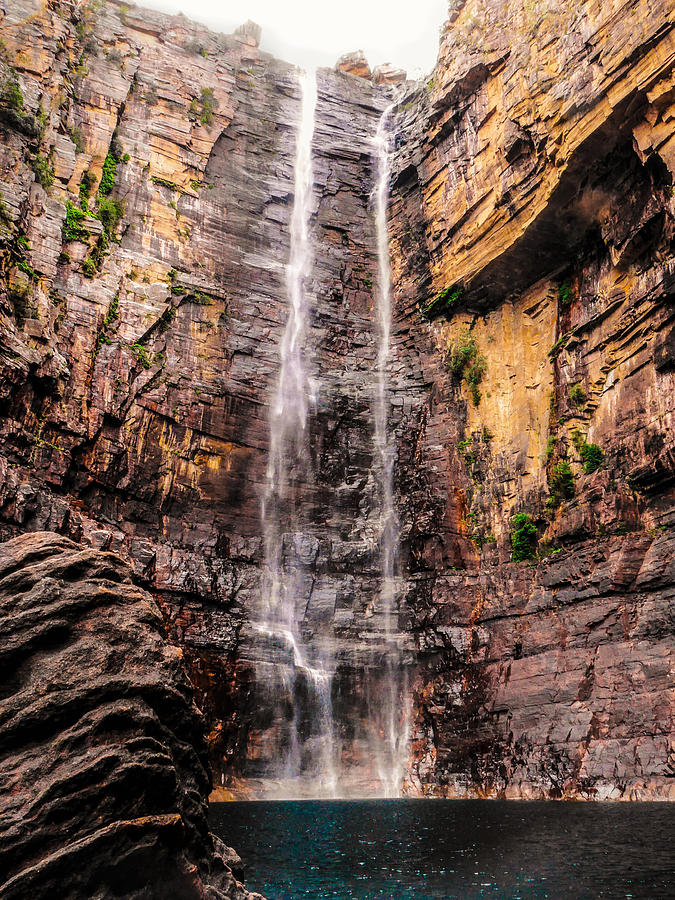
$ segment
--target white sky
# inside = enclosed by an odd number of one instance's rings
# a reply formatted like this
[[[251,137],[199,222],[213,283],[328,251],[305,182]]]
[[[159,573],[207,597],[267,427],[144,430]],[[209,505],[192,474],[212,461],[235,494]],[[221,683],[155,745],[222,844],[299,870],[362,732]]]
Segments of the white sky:
[[[189,18],[201,22],[214,30],[228,33],[250,18],[262,27],[261,48],[285,60],[307,68],[318,66],[333,66],[341,54],[361,49],[365,52],[371,67],[386,62],[406,69],[410,78],[426,75],[434,66],[438,49],[440,28],[447,17],[448,0],[228,0],[137,0],[137,4],[172,13],[182,12]]]

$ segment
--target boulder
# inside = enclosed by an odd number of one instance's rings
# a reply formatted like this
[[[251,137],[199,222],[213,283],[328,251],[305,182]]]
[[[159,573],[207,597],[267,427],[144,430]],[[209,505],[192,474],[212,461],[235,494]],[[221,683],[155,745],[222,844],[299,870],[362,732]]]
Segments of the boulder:
[[[400,84],[406,80],[407,75],[405,70],[394,66],[388,63],[386,63],[376,67],[373,71],[372,75],[372,79],[375,84],[390,84],[395,85]]]
[[[340,57],[336,64],[336,70],[348,74],[354,75],[361,78],[367,79],[371,79],[371,70],[363,50],[359,50],[344,55]]]
[[[0,545],[0,665],[3,687],[0,716],[0,895],[4,898],[171,898],[252,898],[234,878],[229,863],[239,858],[208,833],[205,798],[210,785],[202,717],[195,705],[179,649],[165,641],[160,612],[150,596],[132,583],[130,571],[115,555],[81,547],[64,537],[46,532],[23,535]]]

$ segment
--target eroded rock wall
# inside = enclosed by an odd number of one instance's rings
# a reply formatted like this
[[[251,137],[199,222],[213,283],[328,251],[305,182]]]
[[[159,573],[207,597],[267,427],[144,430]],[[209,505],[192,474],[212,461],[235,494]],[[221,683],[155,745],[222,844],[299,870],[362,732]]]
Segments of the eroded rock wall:
[[[415,412],[401,430],[400,484],[409,566],[408,617],[421,656],[411,785],[418,792],[451,796],[673,798],[673,598],[675,578],[673,308],[675,285],[673,180],[675,31],[672,4],[623,2],[574,4],[454,3],[433,77],[406,95],[399,106],[391,221],[397,292],[398,359],[420,388]],[[536,532],[524,561],[512,563],[514,514],[527,514]]]
[[[401,563],[407,586],[400,624],[419,663],[409,790],[422,794],[644,798],[672,796],[673,392],[673,10],[667,2],[505,3],[454,3],[432,78],[405,88],[395,113],[390,225],[395,294],[392,425],[397,437],[396,485],[403,536]],[[153,592],[184,655],[210,726],[209,747],[217,784],[228,789],[264,771],[264,722],[254,693],[256,648],[246,622],[259,594],[261,553],[259,504],[267,457],[267,410],[286,313],[285,284],[299,92],[294,71],[258,49],[256,29],[222,37],[187,21],[113,3],[72,4],[17,0],[2,19],[0,383],[0,527],[3,537],[48,528],[128,559],[137,580]],[[371,138],[393,89],[350,73],[320,71],[314,153],[316,204],[311,356],[317,401],[310,420],[316,479],[301,487],[315,522],[301,548],[316,572],[303,625],[309,635],[330,617],[341,665],[335,696],[347,760],[369,780],[364,732],[370,680],[362,674],[380,634],[377,483],[373,472],[372,421],[376,350],[372,302],[377,273],[370,194],[374,180]],[[530,516],[532,559],[512,562],[513,514]],[[592,473],[583,454],[596,445],[602,462]]]
[[[0,545],[0,664],[3,686],[0,708],[0,773],[3,789],[0,799],[0,891],[4,898],[51,897],[205,898],[239,900],[262,898],[247,892],[232,874],[241,870],[241,859],[207,831],[206,804],[210,783],[203,717],[196,707],[179,648],[166,642],[161,613],[149,594],[132,583],[130,570],[115,555],[79,546],[63,536],[45,532],[22,535]]]
[[[288,310],[286,283],[300,91],[294,68],[260,51],[252,27],[234,36],[215,35],[186,20],[113,3],[73,4],[20,0],[0,22],[4,43],[3,83],[20,90],[20,105],[5,94],[2,150],[3,241],[1,526],[4,536],[46,527],[122,556],[159,600],[174,639],[183,647],[201,705],[209,717],[212,760],[219,787],[248,764],[248,775],[264,771],[259,700],[254,694],[257,647],[246,625],[260,592],[261,539],[260,504],[267,462],[269,401],[279,370],[279,346]],[[313,153],[315,175],[313,316],[308,354],[315,393],[310,425],[315,478],[299,488],[310,525],[301,550],[314,571],[303,627],[308,634],[333,620],[346,681],[353,684],[384,622],[375,604],[379,589],[378,486],[371,471],[376,329],[372,309],[376,259],[371,197],[374,179],[372,139],[392,89],[348,74],[320,69]],[[345,688],[342,720],[350,719],[349,753],[370,764],[360,738],[363,698]]]

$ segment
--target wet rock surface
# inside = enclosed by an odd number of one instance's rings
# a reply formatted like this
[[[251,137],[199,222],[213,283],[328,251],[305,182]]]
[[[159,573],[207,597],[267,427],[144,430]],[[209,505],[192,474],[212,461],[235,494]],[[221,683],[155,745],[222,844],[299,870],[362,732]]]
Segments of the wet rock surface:
[[[203,718],[195,705],[180,650],[166,641],[161,614],[149,594],[132,584],[129,568],[114,555],[78,545],[53,533],[39,532],[20,536],[0,545],[0,661],[3,689],[0,705],[0,777],[4,788],[0,800],[0,892],[4,898],[113,898],[254,898],[234,878],[242,865],[236,854],[207,832],[206,801],[210,783]]]
[[[18,5],[2,26],[27,107],[48,117],[39,148],[14,129],[5,129],[2,194],[7,208],[2,370],[4,454],[0,463],[0,528],[4,536],[47,527],[124,557],[162,606],[172,638],[181,645],[207,719],[216,786],[228,790],[243,772],[249,777],[265,769],[261,731],[268,729],[255,690],[256,666],[264,650],[246,624],[259,599],[262,552],[260,506],[269,442],[268,406],[278,373],[280,340],[287,318],[286,276],[300,92],[296,71],[257,48],[258,35],[249,24],[234,36],[215,35],[184,19],[109,3],[99,7],[46,9],[30,2]],[[301,553],[313,570],[303,628],[310,634],[333,622],[345,684],[355,682],[384,625],[376,600],[379,588],[378,483],[372,471],[372,405],[376,388],[376,328],[372,308],[377,269],[371,194],[374,184],[374,135],[392,88],[339,72],[320,70],[313,152],[314,172],[312,322],[308,353],[314,396],[309,428],[315,479],[299,486],[308,522]],[[99,255],[102,169],[111,153],[118,157],[111,197],[124,203],[124,214]],[[362,697],[343,698],[346,751],[369,767],[371,761],[358,735],[363,729]],[[54,160],[54,182],[46,188],[37,183],[30,163],[37,152]],[[80,185],[91,183],[87,219],[73,223],[73,209],[81,204]],[[20,68],[19,42],[32,46],[40,60]],[[28,278],[21,301],[12,286],[18,277]]]

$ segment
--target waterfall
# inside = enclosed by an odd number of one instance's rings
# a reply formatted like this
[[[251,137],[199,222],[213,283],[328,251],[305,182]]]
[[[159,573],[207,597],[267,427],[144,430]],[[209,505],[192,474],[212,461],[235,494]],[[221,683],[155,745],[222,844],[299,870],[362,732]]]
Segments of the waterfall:
[[[391,269],[387,222],[387,205],[389,194],[389,120],[393,104],[382,113],[373,143],[375,152],[377,179],[373,195],[377,243],[378,273],[376,305],[378,344],[376,388],[374,403],[374,444],[380,491],[380,552],[381,586],[379,599],[385,639],[384,692],[370,701],[371,728],[375,731],[375,757],[380,781],[386,797],[400,796],[407,764],[410,713],[407,697],[407,678],[399,645],[398,612],[400,584],[397,574],[399,539],[399,523],[394,500],[394,478],[395,446],[388,427],[389,409],[389,378],[391,318]]]
[[[315,634],[311,642],[303,640],[303,618],[311,594],[317,541],[311,533],[300,496],[302,487],[313,484],[314,477],[309,440],[308,419],[312,398],[307,345],[311,309],[307,284],[314,260],[309,226],[313,203],[312,143],[317,95],[316,75],[301,73],[300,82],[302,100],[295,155],[294,202],[290,225],[290,257],[286,272],[288,317],[280,348],[280,372],[270,411],[270,448],[261,512],[264,554],[261,621],[252,625],[264,646],[264,685],[273,698],[278,724],[268,756],[275,761],[275,771],[267,773],[276,783],[275,794],[286,797],[310,792],[314,796],[335,796],[337,788],[331,693],[334,668],[332,641]]]
[[[302,97],[295,158],[294,199],[290,223],[290,255],[286,271],[288,316],[280,344],[280,370],[270,405],[270,448],[261,509],[264,557],[260,613],[252,624],[258,647],[258,683],[264,694],[265,723],[260,751],[264,796],[289,797],[334,797],[346,790],[350,774],[342,771],[333,704],[338,653],[331,621],[314,621],[311,604],[322,589],[316,585],[319,545],[316,522],[312,522],[312,498],[316,484],[310,441],[310,424],[316,414],[311,372],[314,349],[310,345],[313,300],[309,284],[314,262],[310,223],[315,203],[312,151],[317,95],[316,76],[303,74],[299,77]],[[376,230],[378,272],[374,306],[377,353],[372,403],[374,448],[372,470],[377,498],[375,528],[379,550],[380,588],[372,603],[377,612],[365,673],[367,720],[364,733],[368,755],[361,768],[380,783],[377,792],[389,797],[400,796],[407,765],[410,713],[398,615],[401,591],[398,569],[399,525],[394,495],[395,444],[390,430],[391,276],[387,222],[389,179],[389,107],[380,118],[372,146],[376,180],[371,197]]]

